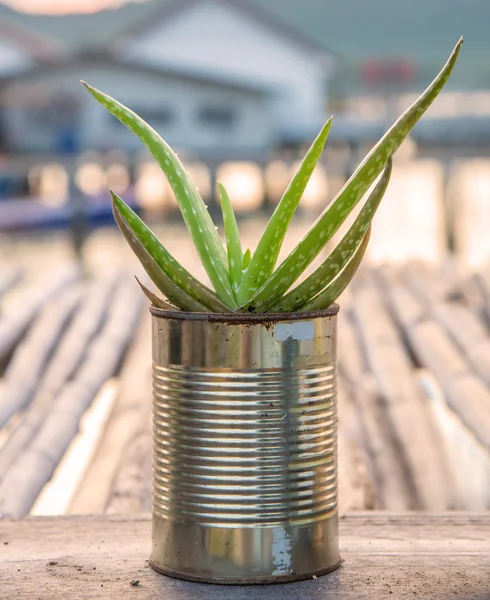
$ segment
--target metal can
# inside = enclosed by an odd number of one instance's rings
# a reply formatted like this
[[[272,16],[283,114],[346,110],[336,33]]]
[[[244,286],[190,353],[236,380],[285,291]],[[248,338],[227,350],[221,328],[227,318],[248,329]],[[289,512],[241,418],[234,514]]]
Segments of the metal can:
[[[334,305],[326,311],[268,315],[184,313],[151,308],[153,327],[154,446],[153,524],[151,566],[161,573],[188,580],[230,584],[254,584],[301,580],[332,571],[339,565],[337,488],[336,326],[338,307]]]

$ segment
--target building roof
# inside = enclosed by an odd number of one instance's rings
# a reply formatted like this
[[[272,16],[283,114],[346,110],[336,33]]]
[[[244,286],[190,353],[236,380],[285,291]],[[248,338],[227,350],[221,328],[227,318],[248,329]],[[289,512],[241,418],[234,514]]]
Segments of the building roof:
[[[56,71],[70,71],[77,67],[83,66],[88,67],[108,67],[114,70],[133,70],[156,77],[165,78],[174,78],[200,84],[211,84],[225,89],[238,91],[256,95],[265,95],[268,91],[267,87],[259,84],[255,85],[241,80],[238,81],[213,74],[204,74],[190,70],[170,66],[160,67],[153,67],[126,59],[122,60],[108,51],[95,51],[88,53],[79,53],[59,63],[42,63],[4,80],[19,82],[27,81],[31,78],[49,74]]]
[[[266,10],[260,4],[250,2],[246,0],[212,0],[216,3],[231,7],[236,11],[266,26],[271,32],[291,42],[300,46],[309,52],[335,55],[336,53],[327,47],[325,43],[311,36],[305,31],[296,27],[293,23],[282,19],[280,13],[275,14]],[[160,21],[165,21],[199,4],[202,0],[161,0],[157,3],[148,1],[148,14],[139,19],[131,26],[121,29],[117,37],[125,38],[139,33],[144,34],[145,30],[153,26]]]
[[[53,60],[59,57],[60,49],[56,42],[32,29],[23,27],[19,24],[15,18],[10,18],[0,14],[0,41],[7,43],[14,48],[34,59],[49,60]]]
[[[0,77],[4,78],[16,73],[21,72],[39,61],[48,62],[56,61],[60,57],[61,51],[55,42],[29,29],[25,29],[14,20],[8,18],[0,18]]]
[[[40,71],[39,63],[50,62],[56,56],[62,59],[58,68],[71,63],[69,59],[87,61],[88,56],[93,63],[95,55],[107,61],[110,57],[115,67],[121,68],[123,64],[114,57],[117,47],[124,43],[124,39],[142,35],[156,23],[170,19],[182,12],[191,8],[203,0],[146,0],[146,2],[129,3],[117,9],[108,9],[91,14],[45,15],[18,12],[0,4],[0,23],[4,23],[5,32],[11,36],[16,35],[24,46],[28,47],[35,58],[38,66],[27,70],[26,77],[30,77],[33,72]],[[319,43],[293,26],[246,0],[214,0],[212,1],[230,6],[236,11],[265,25],[276,35],[284,38],[317,56],[332,54]],[[203,81],[226,87],[263,93],[268,91],[268,85],[256,82],[244,81],[240,78],[229,75],[221,75],[199,71],[186,67],[173,68],[164,66],[162,70],[163,74]],[[125,60],[128,68],[132,68],[131,62]],[[0,25],[0,41],[2,31]]]
[[[27,30],[55,41],[61,47],[71,53],[90,47],[106,47],[112,43],[115,38],[140,31],[160,20],[166,19],[176,13],[181,12],[201,0],[148,0],[135,3],[131,2],[116,9],[106,9],[96,13],[84,14],[49,15],[18,12],[0,3],[0,21],[5,17],[16,22]],[[316,52],[334,53],[323,42],[309,35],[304,29],[298,28],[292,23],[281,19],[280,11],[275,13],[266,10],[258,3],[253,3],[246,0],[214,0],[214,1],[232,5],[236,10],[248,15],[266,25],[277,34]]]

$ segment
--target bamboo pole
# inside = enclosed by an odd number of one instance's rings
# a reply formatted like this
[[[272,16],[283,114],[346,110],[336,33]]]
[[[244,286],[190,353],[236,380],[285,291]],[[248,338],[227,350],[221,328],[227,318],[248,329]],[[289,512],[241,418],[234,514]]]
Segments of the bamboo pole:
[[[366,282],[356,292],[354,311],[361,335],[369,366],[377,381],[385,399],[385,408],[395,437],[400,446],[401,458],[399,469],[405,469],[407,479],[413,484],[417,502],[412,508],[439,510],[454,507],[458,502],[455,486],[451,484],[451,473],[446,455],[440,442],[437,427],[433,421],[426,402],[413,376],[413,367],[399,334],[384,305],[381,297],[374,284]]]
[[[69,446],[79,427],[80,419],[93,400],[103,383],[116,372],[123,357],[141,313],[142,297],[133,282],[124,284],[117,294],[107,321],[100,335],[89,351],[75,378],[63,390],[56,399],[51,412],[27,449],[9,469],[0,484],[0,513],[17,517],[26,516],[46,482],[50,479],[59,461]]]
[[[70,288],[64,292],[44,309],[36,320],[21,344],[17,348],[5,372],[5,384],[0,396],[0,428],[2,428],[13,415],[26,407],[32,398],[41,379],[45,368],[56,345],[62,336],[69,320],[81,299],[81,289],[77,287],[74,289]]]
[[[2,272],[0,276],[0,300],[8,292],[23,278],[24,274],[20,268],[10,266],[8,267],[2,267]]]
[[[61,291],[69,286],[79,279],[81,275],[80,269],[75,265],[70,265],[44,277],[42,288],[37,282],[20,293],[16,305],[3,312],[0,321],[0,363],[4,363],[26,331],[37,314],[48,301],[60,294]]]
[[[0,450],[0,477],[18,457],[33,438],[50,412],[55,397],[59,394],[66,383],[75,373],[94,338],[106,319],[109,305],[115,291],[117,280],[120,274],[116,272],[111,276],[100,277],[91,283],[86,292],[81,305],[69,327],[53,354],[33,399],[24,415],[5,443]]]
[[[415,504],[414,495],[404,470],[400,468],[401,459],[399,446],[394,438],[383,397],[375,378],[369,371],[360,343],[360,333],[353,321],[345,315],[341,316],[339,331],[339,377],[345,379],[358,420],[358,432],[359,444],[364,450],[369,479],[374,490],[372,503],[374,508],[380,508],[392,510],[406,510]]]
[[[112,488],[119,468],[127,459],[127,449],[141,428],[142,415],[146,416],[151,409],[152,402],[151,383],[151,367],[150,320],[149,315],[145,314],[136,339],[124,363],[120,379],[119,393],[93,459],[68,509],[68,514],[84,514],[103,513],[109,500]],[[151,473],[145,485],[151,497]],[[151,435],[151,425],[145,420],[150,437]],[[149,448],[149,458],[151,461],[151,447]]]

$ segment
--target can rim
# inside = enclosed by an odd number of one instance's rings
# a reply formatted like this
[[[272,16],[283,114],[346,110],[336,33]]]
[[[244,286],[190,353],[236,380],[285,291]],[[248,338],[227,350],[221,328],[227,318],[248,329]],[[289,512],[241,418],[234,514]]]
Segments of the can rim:
[[[340,308],[338,304],[334,303],[328,309],[305,312],[275,313],[214,313],[196,312],[174,311],[162,309],[151,304],[149,309],[151,314],[155,317],[159,318],[189,321],[201,321],[230,324],[270,324],[285,321],[297,321],[336,316]]]

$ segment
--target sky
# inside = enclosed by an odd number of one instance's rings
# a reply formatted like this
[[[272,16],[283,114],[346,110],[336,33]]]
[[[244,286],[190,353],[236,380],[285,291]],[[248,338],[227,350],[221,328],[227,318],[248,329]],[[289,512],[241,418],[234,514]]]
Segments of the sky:
[[[0,0],[0,3],[6,5],[19,11],[48,14],[86,13],[93,13],[108,8],[115,8],[129,2],[126,0]],[[128,0],[130,1],[145,1],[143,0]]]

